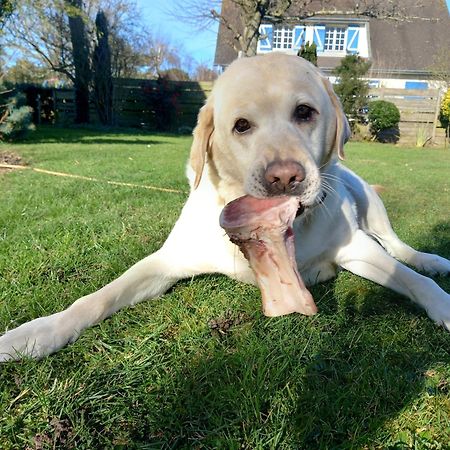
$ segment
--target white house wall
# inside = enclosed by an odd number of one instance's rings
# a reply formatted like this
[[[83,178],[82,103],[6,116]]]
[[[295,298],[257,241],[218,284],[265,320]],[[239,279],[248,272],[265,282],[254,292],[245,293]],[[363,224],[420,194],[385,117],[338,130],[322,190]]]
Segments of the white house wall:
[[[361,25],[361,29],[359,37],[358,46],[358,55],[364,58],[368,58],[372,55],[370,55],[369,41],[368,36],[369,38],[369,34],[368,30],[369,28],[368,24],[364,24],[366,25]]]
[[[314,33],[314,27],[312,26],[306,26],[305,35],[305,42],[313,43]]]
[[[381,88],[379,87],[394,89],[403,89],[407,88],[407,84],[412,83],[427,83],[427,88],[434,89],[438,89],[445,90],[446,84],[443,82],[435,80],[423,79],[418,78],[414,79],[385,78],[379,77],[372,77],[370,78],[364,78],[369,82],[369,86],[375,88]],[[328,78],[332,84],[336,84],[338,79],[334,76],[329,76]]]

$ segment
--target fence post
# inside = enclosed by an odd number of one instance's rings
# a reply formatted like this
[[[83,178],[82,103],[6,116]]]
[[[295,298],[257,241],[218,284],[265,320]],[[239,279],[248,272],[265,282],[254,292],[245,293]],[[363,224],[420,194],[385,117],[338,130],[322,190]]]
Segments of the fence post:
[[[40,125],[41,123],[41,97],[39,93],[38,92],[36,99],[37,118],[37,124]]]
[[[437,99],[435,111],[435,115],[434,117],[432,135],[431,140],[432,144],[435,144],[436,134],[437,122],[439,117],[441,98],[441,89],[437,89]]]
[[[53,124],[57,124],[58,119],[57,108],[56,90],[55,86],[52,90],[52,94],[53,108],[52,106],[53,112]]]

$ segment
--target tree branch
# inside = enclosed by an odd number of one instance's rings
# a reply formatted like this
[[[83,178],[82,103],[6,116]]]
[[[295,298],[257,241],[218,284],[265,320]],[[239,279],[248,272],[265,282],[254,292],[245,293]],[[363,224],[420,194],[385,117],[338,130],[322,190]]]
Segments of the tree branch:
[[[238,42],[240,41],[242,37],[242,33],[241,33],[227,20],[220,14],[216,11],[213,8],[210,12],[213,18],[219,22],[220,23],[233,34],[233,41],[229,42],[236,51],[238,52],[242,49],[237,47],[236,46],[236,41]]]
[[[72,73],[67,69],[71,66],[68,65],[64,66],[55,65],[51,58],[43,52],[39,46],[32,41],[28,39],[25,35],[22,35],[22,40],[28,44],[50,67],[54,71],[66,75],[74,83],[74,77]]]
[[[306,12],[300,15],[287,16],[281,17],[273,15],[266,15],[265,19],[275,23],[283,22],[290,23],[307,19],[318,16],[355,16],[371,18],[375,18],[381,20],[391,20],[400,22],[417,20],[433,22],[438,22],[439,18],[427,18],[416,16],[402,16],[388,13],[382,14],[370,10],[362,11],[357,10],[347,11],[342,11],[322,9],[322,10],[314,12]]]

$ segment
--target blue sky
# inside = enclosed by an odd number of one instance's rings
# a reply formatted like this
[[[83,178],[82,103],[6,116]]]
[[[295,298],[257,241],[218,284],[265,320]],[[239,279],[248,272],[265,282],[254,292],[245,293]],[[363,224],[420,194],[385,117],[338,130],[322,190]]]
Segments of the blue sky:
[[[145,24],[151,29],[153,34],[159,35],[167,39],[174,45],[182,45],[186,52],[192,56],[196,62],[206,64],[212,68],[213,63],[217,36],[217,23],[209,30],[196,30],[190,25],[183,23],[164,12],[170,7],[174,0],[136,0],[138,6],[142,12]]]
[[[181,44],[188,53],[199,63],[204,63],[211,67],[214,59],[217,31],[217,23],[212,29],[203,31],[196,30],[190,25],[181,22],[167,15],[164,11],[169,8],[174,0],[136,0],[143,13],[145,23],[149,26],[153,33],[165,37],[173,44]],[[449,10],[450,12],[450,0],[446,0]]]

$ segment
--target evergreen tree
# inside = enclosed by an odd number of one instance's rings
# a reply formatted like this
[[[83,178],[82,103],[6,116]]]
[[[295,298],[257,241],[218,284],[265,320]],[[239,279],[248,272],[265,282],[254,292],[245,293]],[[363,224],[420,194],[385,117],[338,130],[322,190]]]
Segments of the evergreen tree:
[[[310,44],[308,41],[304,46],[302,45],[297,55],[307,60],[316,66],[317,66],[317,47],[315,43]]]
[[[13,139],[22,136],[35,128],[32,122],[32,108],[26,105],[24,94],[15,94],[13,90],[8,90],[0,85],[0,140]]]
[[[91,79],[91,70],[89,54],[89,43],[83,13],[83,4],[82,0],[65,0],[69,6],[68,13],[68,19],[70,31],[70,35],[72,46],[72,52],[75,76],[74,78],[75,98],[75,123],[89,123],[89,86]]]
[[[334,88],[337,95],[339,96],[345,113],[350,120],[351,127],[354,127],[355,122],[358,120],[359,110],[366,105],[369,88],[367,81],[363,79],[370,67],[371,63],[356,55],[348,55],[341,59],[340,65],[332,72],[338,77],[337,84]]]
[[[94,100],[100,120],[103,125],[111,125],[113,121],[113,86],[111,68],[111,53],[109,43],[109,28],[107,18],[103,11],[98,11],[96,18],[96,25],[97,43],[93,55],[93,71],[94,93]]]

